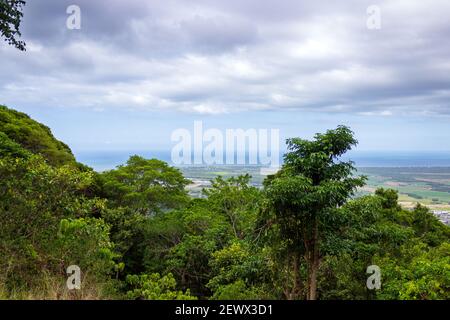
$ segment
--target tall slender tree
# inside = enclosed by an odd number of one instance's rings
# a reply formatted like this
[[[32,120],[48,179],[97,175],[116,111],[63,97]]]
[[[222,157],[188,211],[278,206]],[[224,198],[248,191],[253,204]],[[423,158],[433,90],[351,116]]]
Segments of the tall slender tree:
[[[364,185],[365,177],[354,177],[354,164],[350,161],[346,162],[340,161],[341,156],[358,143],[349,127],[340,126],[333,130],[329,130],[323,134],[316,134],[312,141],[296,138],[287,140],[288,151],[284,158],[284,165],[278,173],[267,178],[265,182],[265,187],[267,198],[267,212],[271,213],[273,224],[277,225],[280,239],[285,243],[292,262],[291,267],[294,279],[292,292],[296,293],[290,298],[298,298],[302,297],[302,291],[306,293],[306,298],[314,301],[317,297],[317,275],[321,258],[320,243],[339,220],[339,208],[353,195],[357,187]],[[299,265],[302,261],[306,263],[307,274],[306,285],[302,286]]]

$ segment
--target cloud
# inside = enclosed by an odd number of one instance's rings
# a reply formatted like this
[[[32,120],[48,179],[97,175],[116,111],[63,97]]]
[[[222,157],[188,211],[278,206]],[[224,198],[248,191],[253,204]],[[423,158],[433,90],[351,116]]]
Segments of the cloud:
[[[450,76],[450,44],[447,40],[450,28],[447,14],[450,10],[450,2],[443,0],[424,2],[419,0],[377,1],[381,11],[381,30],[369,30],[366,26],[366,10],[372,1],[348,1],[344,2],[275,0],[222,1],[202,0],[187,1],[177,0],[144,2],[136,0],[125,1],[78,1],[82,15],[82,30],[69,30],[65,27],[66,9],[73,1],[40,1],[27,3],[24,16],[23,35],[28,44],[28,52],[22,53],[4,44],[0,45],[0,103],[11,105],[73,107],[82,107],[103,110],[110,108],[135,108],[147,110],[175,110],[187,113],[216,114],[261,110],[304,110],[316,112],[391,116],[409,114],[429,116],[450,114]]]

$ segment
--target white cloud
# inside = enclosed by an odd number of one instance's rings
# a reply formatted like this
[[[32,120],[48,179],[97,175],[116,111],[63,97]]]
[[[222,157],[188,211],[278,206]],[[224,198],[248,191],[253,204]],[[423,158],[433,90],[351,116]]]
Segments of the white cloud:
[[[381,30],[367,30],[366,25],[366,11],[369,1],[350,1],[343,3],[293,1],[212,1],[200,0],[187,2],[179,0],[143,2],[135,0],[125,3],[120,1],[79,1],[84,23],[79,33],[71,33],[63,28],[65,1],[46,1],[26,4],[24,36],[29,50],[24,54],[4,44],[0,46],[0,90],[1,104],[92,108],[96,110],[113,108],[165,109],[204,114],[219,114],[248,110],[291,109],[387,116],[408,113],[428,115],[450,113],[449,98],[450,77],[448,59],[450,48],[448,42],[450,2],[435,0],[426,3],[419,0],[379,1],[383,21]]]

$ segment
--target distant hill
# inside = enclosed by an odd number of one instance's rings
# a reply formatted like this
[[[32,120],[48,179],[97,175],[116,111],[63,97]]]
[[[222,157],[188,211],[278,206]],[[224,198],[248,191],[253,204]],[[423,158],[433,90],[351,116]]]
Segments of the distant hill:
[[[52,165],[58,166],[71,163],[76,164],[75,158],[69,147],[64,143],[56,139],[48,127],[32,119],[26,114],[6,107],[0,104],[0,133],[2,133],[0,141],[3,144],[9,144],[2,149],[10,150],[13,145],[7,138],[18,144],[23,148],[33,153],[42,155]]]

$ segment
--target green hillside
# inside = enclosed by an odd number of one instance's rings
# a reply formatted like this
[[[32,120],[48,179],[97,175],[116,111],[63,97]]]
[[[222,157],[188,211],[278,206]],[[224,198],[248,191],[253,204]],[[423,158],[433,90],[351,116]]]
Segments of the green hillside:
[[[68,146],[54,137],[50,129],[46,126],[30,118],[27,114],[7,108],[6,106],[0,105],[0,132],[5,134],[8,138],[22,146],[25,149],[33,153],[42,155],[51,164],[57,166],[70,163],[75,163],[75,158]],[[4,137],[0,141],[6,141]]]

